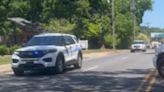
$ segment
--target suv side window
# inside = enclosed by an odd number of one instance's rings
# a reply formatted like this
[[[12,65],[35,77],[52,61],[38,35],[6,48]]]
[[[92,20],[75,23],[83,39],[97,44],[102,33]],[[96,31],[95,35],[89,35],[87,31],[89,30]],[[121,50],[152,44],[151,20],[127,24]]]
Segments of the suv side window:
[[[72,38],[71,36],[66,36],[64,37],[65,41],[65,44],[68,45],[75,44],[75,42]]]
[[[59,40],[59,46],[65,46],[65,41],[62,35]]]
[[[76,42],[74,43],[78,43],[78,39],[75,37],[73,37],[73,40]]]

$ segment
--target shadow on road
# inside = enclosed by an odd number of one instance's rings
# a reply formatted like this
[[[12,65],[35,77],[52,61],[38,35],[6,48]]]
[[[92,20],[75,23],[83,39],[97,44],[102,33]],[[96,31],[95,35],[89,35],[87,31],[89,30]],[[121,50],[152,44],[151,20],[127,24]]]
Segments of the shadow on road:
[[[155,83],[154,84],[152,90],[152,92],[164,92],[164,78],[160,77],[159,74],[157,74]]]
[[[75,72],[66,72],[65,74],[53,75],[46,75],[34,74],[21,77],[16,77],[13,75],[8,75],[0,76],[0,92],[45,92],[43,91],[50,92],[130,92],[134,91],[138,87],[140,83],[143,78],[143,76],[136,76],[139,75],[144,75],[148,73],[149,71],[149,69],[144,70],[140,69],[142,70],[133,69],[135,70],[120,71],[116,72],[103,72],[93,71],[83,72],[79,71]]]

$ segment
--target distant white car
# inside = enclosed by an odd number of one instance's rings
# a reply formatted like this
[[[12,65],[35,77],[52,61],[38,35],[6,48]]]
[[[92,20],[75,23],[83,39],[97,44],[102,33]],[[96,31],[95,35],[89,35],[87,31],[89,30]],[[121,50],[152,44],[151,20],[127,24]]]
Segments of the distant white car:
[[[144,41],[142,40],[135,40],[131,45],[131,49],[130,47],[131,51],[131,52],[140,51],[141,51],[145,52],[146,50],[146,45]]]
[[[157,49],[161,44],[161,43],[157,41],[153,41],[152,43],[151,41],[151,48],[153,49]]]
[[[73,65],[77,68],[81,68],[82,66],[82,51],[81,46],[77,43],[76,38],[74,35],[58,33],[44,33],[46,34],[42,34],[34,36],[26,45],[26,46],[16,50],[12,56],[12,63],[11,63],[13,71],[15,75],[20,75],[24,74],[24,71],[28,71],[39,70],[51,72],[55,73],[62,73],[64,70],[65,66],[69,65]]]
[[[162,45],[158,47],[155,51],[155,55],[153,59],[153,63],[156,68],[158,71],[160,76],[164,78],[164,45]]]

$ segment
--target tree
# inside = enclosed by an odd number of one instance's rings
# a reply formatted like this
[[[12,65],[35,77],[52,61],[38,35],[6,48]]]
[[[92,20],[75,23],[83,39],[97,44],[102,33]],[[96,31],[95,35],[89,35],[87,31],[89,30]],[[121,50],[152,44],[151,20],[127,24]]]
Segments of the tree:
[[[129,20],[132,20],[128,17],[122,14],[120,14],[116,16],[116,35],[117,33],[119,40],[120,38],[120,43],[118,44],[119,46],[117,47],[122,48],[126,48],[130,45],[133,35],[132,26],[132,22]]]
[[[151,42],[150,41],[150,39],[147,35],[143,33],[139,33],[139,35],[137,37],[138,40],[143,40],[147,43]]]
[[[88,39],[93,44],[98,44],[102,45],[104,44],[108,45],[107,43],[111,44],[110,40],[111,40],[110,36],[112,35],[111,26],[111,4],[106,2],[108,1],[106,0],[1,0],[0,3],[0,13],[1,11],[0,20],[0,24],[1,28],[0,29],[0,35],[3,35],[8,36],[6,35],[11,34],[14,32],[19,31],[19,29],[9,22],[8,22],[7,18],[10,17],[22,17],[34,23],[40,24],[41,25],[47,30],[51,32],[62,32],[71,33],[75,34],[78,38],[83,39]],[[132,17],[130,9],[131,4],[131,0],[114,0],[115,10],[116,35],[116,39],[118,42],[117,46],[120,48],[127,48],[130,43],[132,39],[133,32],[132,31]],[[136,5],[135,3],[136,10],[132,12],[135,14],[136,18],[136,28],[140,28],[140,23],[142,23],[142,18],[143,16],[145,11],[150,10],[151,10],[152,4],[152,0],[135,0]]]
[[[68,20],[64,19],[53,19],[48,22],[49,23],[43,24],[43,27],[47,30],[51,32],[58,32],[71,33],[74,28],[75,24],[70,23]]]

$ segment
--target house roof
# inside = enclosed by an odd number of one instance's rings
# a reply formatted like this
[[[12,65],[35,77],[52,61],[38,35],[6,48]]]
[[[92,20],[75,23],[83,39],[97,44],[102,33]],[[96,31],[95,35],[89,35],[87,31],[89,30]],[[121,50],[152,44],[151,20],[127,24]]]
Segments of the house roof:
[[[13,18],[9,18],[7,19],[13,22],[18,25],[19,25],[20,28],[24,30],[25,29],[27,31],[39,32],[43,32],[46,30],[44,30],[39,26],[35,24],[34,24],[30,21],[27,20],[23,18],[17,17],[11,17]]]
[[[16,23],[17,24],[22,25],[20,26],[25,26],[29,24],[31,24],[31,22],[22,18],[16,17],[14,18],[8,18],[8,20],[9,20]]]

